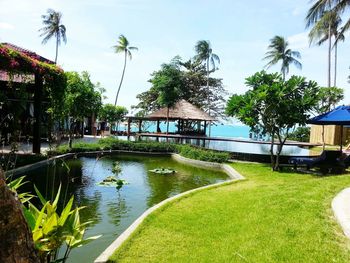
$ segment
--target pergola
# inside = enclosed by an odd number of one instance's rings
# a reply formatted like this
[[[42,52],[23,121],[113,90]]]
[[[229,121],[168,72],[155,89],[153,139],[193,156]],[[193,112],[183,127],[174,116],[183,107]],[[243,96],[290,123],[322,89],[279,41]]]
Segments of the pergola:
[[[196,133],[199,135],[205,135],[208,124],[215,121],[216,119],[212,117],[207,113],[190,103],[184,100],[180,100],[173,107],[169,108],[169,115],[167,118],[167,113],[168,109],[165,107],[144,117],[127,117],[128,126],[127,129],[127,135],[130,136],[131,131],[130,126],[133,121],[138,121],[139,132],[141,132],[141,126],[143,121],[153,121],[157,122],[157,132],[160,133],[160,128],[159,126],[161,121],[165,121],[169,120],[171,122],[178,122],[177,128],[178,126],[177,134],[185,134],[189,131],[185,130],[189,123],[195,122],[197,125],[197,129]],[[200,128],[203,123],[203,129],[201,132]]]
[[[51,101],[60,100],[60,96],[65,85],[65,78],[63,70],[48,59],[44,58],[33,52],[8,43],[0,43],[0,89],[6,91],[6,89],[15,87],[20,88],[24,86],[26,87],[26,92],[33,93],[33,101],[28,101],[33,103],[34,112],[33,133],[33,153],[40,153],[41,140],[41,133],[42,105],[44,93],[45,93],[50,97]]]

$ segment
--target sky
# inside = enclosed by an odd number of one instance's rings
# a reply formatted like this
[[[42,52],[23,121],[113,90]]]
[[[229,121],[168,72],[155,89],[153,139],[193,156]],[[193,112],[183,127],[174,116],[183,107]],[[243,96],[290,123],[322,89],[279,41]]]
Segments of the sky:
[[[305,0],[254,0],[248,1],[236,0],[31,0],[0,0],[0,42],[8,42],[33,51],[47,58],[54,60],[55,52],[55,43],[54,38],[45,45],[41,44],[42,39],[38,30],[43,26],[41,15],[46,14],[48,7],[63,13],[62,22],[67,27],[67,44],[62,44],[59,49],[58,64],[66,71],[89,71],[92,81],[99,82],[106,90],[104,103],[114,103],[116,93],[122,72],[124,59],[122,54],[116,54],[112,48],[116,43],[120,34],[125,35],[132,46],[136,46],[139,50],[133,53],[132,61],[128,61],[123,84],[118,100],[120,105],[128,107],[137,103],[136,95],[151,88],[149,81],[151,72],[159,69],[161,64],[168,62],[177,55],[187,60],[195,55],[194,46],[198,40],[209,40],[215,53],[220,57],[221,62],[213,76],[223,79],[224,86],[230,94],[246,92],[247,88],[244,84],[246,78],[258,71],[262,70],[266,62],[262,60],[272,37],[278,34],[288,39],[291,49],[299,51],[302,56],[303,69],[299,70],[291,66],[290,74],[303,75],[309,80],[316,80],[321,87],[327,85],[327,46],[309,46],[308,31],[305,27],[305,16],[311,2]],[[350,84],[346,81],[350,71],[349,51],[350,40],[338,45],[338,71],[337,86],[345,89],[344,104],[348,104],[350,97]],[[269,72],[280,71],[279,65],[269,68]]]

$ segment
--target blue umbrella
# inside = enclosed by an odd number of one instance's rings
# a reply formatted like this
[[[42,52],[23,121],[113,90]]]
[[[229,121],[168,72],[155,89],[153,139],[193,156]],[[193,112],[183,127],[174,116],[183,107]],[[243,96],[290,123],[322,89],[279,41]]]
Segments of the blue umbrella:
[[[350,125],[350,106],[338,106],[333,110],[315,117],[308,120],[309,125],[310,124],[321,125],[340,125],[341,127],[341,142],[340,149],[342,149],[343,130],[343,126],[346,125]]]

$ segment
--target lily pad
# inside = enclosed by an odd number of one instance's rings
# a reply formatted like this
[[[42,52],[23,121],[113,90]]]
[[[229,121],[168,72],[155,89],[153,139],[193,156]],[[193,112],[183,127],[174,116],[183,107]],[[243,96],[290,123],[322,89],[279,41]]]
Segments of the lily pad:
[[[116,178],[117,177],[112,176],[108,176],[101,182],[97,183],[97,185],[102,186],[113,187],[117,187],[119,188],[124,185],[128,184],[129,183],[125,180]]]
[[[150,170],[148,171],[158,174],[173,174],[177,172],[173,169],[167,168],[160,167],[162,168],[158,168]]]

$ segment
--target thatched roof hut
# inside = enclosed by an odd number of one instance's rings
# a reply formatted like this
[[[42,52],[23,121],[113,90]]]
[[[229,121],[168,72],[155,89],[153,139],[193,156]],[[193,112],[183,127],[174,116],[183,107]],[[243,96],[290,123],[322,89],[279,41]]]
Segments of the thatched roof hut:
[[[215,118],[212,117],[207,113],[190,103],[184,100],[179,100],[174,106],[174,107],[169,108],[169,116],[169,120],[183,120],[204,121],[215,121]],[[148,115],[147,118],[154,120],[156,119],[163,120],[167,118],[167,111],[168,109],[165,107],[159,110]]]

